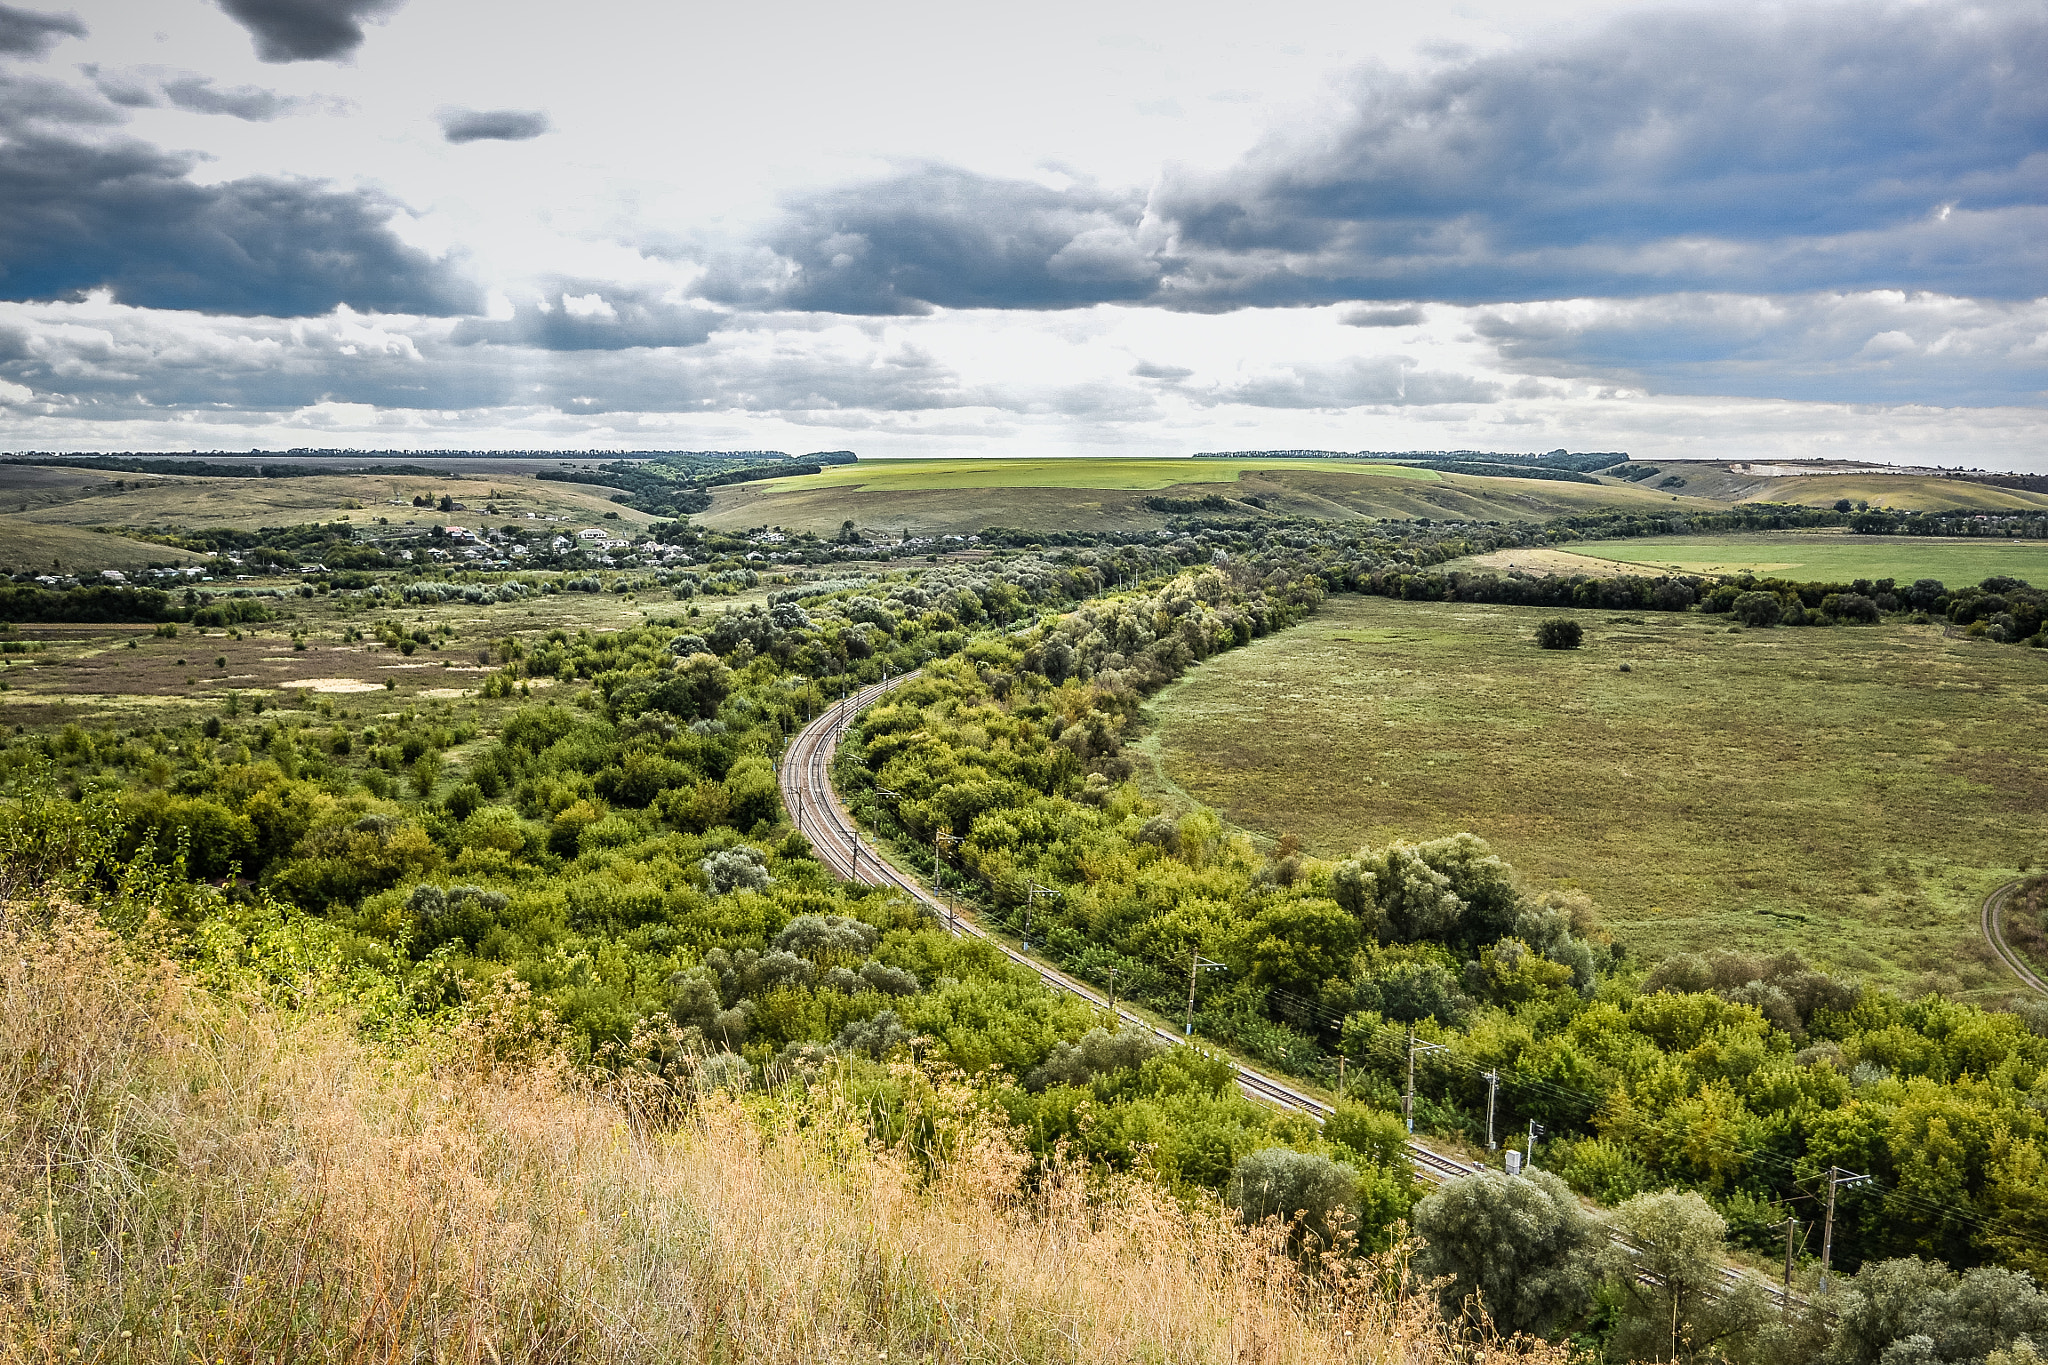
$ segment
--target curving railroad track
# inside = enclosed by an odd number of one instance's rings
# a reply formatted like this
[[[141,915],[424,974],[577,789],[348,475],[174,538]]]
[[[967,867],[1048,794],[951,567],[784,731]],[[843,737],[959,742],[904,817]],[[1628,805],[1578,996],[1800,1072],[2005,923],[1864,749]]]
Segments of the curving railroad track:
[[[958,911],[915,878],[895,866],[863,839],[832,785],[829,769],[839,740],[853,719],[880,696],[918,676],[914,672],[859,689],[810,722],[791,740],[778,767],[778,782],[786,807],[821,859],[842,879],[899,890],[923,906],[951,932],[987,942],[1014,963],[1035,973],[1048,987],[1077,997],[1108,1013],[1110,1002],[1090,985],[1014,947]],[[1230,1059],[1239,1089],[1252,1099],[1321,1119],[1331,1113],[1333,1106],[1283,1081]],[[1419,1178],[1432,1185],[1483,1170],[1410,1140],[1407,1152]],[[1180,1035],[1120,1006],[1114,1012],[1121,1023],[1143,1029],[1174,1045],[1185,1041]],[[1776,1302],[1786,1297],[1778,1285],[1725,1266],[1720,1279],[1728,1289],[1754,1281]],[[1804,1297],[1793,1293],[1791,1304],[1805,1306]],[[1628,1242],[1616,1236],[1616,1244],[1634,1253]]]
[[[2048,994],[2048,984],[2004,938],[2003,915],[2008,903],[2028,879],[2016,879],[1999,887],[1984,900],[1980,914],[1981,929],[1984,937],[1998,957],[2024,985],[2039,993]]]
[[[831,784],[830,766],[839,738],[853,718],[881,695],[917,676],[913,673],[860,689],[815,719],[792,739],[777,770],[782,796],[796,824],[825,863],[843,879],[898,890],[920,903],[953,933],[983,940],[1057,990],[1084,1000],[1107,1014],[1110,1002],[1092,986],[1016,948],[990,932],[884,858],[862,838]],[[1332,1106],[1288,1083],[1233,1061],[1238,1087],[1251,1098],[1320,1119],[1331,1112]],[[1432,1184],[1471,1173],[1477,1168],[1413,1142],[1409,1152],[1419,1175]],[[1144,1029],[1171,1043],[1182,1043],[1182,1036],[1118,1005],[1115,1014],[1120,1023]]]

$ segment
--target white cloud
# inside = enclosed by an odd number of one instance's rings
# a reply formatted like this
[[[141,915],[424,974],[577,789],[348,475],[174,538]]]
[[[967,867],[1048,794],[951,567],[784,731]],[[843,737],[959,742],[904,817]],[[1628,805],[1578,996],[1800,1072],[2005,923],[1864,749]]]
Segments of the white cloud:
[[[920,0],[874,15],[820,11],[800,27],[759,6],[707,11],[632,0],[572,16],[541,0],[368,6],[348,62],[269,63],[213,0],[162,0],[138,26],[129,0],[81,0],[84,38],[61,34],[63,60],[19,67],[43,128],[70,130],[91,166],[124,136],[168,189],[236,207],[288,175],[329,182],[286,198],[355,212],[364,268],[265,317],[253,291],[236,318],[63,295],[94,275],[82,265],[26,303],[0,303],[0,446],[302,444],[307,429],[366,444],[847,445],[874,453],[1133,451],[1292,446],[1578,447],[2027,463],[2047,449],[2048,303],[2031,299],[2047,239],[2037,175],[2007,153],[2038,147],[2048,95],[2021,80],[1970,129],[1972,43],[2015,14],[1960,4],[1675,10],[1613,0],[1480,0],[1450,8],[1285,0],[1256,17],[1213,0],[1052,0],[1031,25]],[[451,146],[436,110],[532,110],[545,103],[549,136]],[[1935,107],[1826,54],[1870,51],[1873,66],[1954,96]],[[473,316],[437,318],[333,308],[336,297],[393,308],[475,307]],[[433,289],[385,290],[381,262],[408,262]],[[764,100],[751,54],[773,49],[779,78]],[[212,308],[165,273],[155,297]],[[1755,37],[1796,30],[1815,41],[1780,52]],[[1905,29],[1932,35],[1924,51],[1876,42]],[[872,72],[909,66],[921,80],[877,83]]]

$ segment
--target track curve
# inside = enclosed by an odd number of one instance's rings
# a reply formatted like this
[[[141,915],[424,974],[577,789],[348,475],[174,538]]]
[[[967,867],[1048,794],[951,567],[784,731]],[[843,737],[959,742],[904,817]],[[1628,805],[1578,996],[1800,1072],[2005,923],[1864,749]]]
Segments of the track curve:
[[[2048,995],[2048,984],[2005,939],[2002,921],[2004,911],[2013,894],[2023,886],[2027,879],[2022,878],[2011,881],[1999,887],[1984,900],[1980,913],[1980,924],[1983,936],[1998,957],[2021,982],[2035,992]]]
[[[1003,941],[862,842],[858,828],[831,785],[830,766],[839,740],[854,718],[886,693],[918,677],[916,671],[859,689],[811,721],[790,740],[776,774],[785,806],[818,855],[841,879],[903,891],[956,935],[976,937],[1038,976],[1049,988],[1080,998],[1108,1013],[1109,1001],[1091,986]],[[1229,1058],[1239,1089],[1253,1100],[1309,1115],[1320,1122],[1334,1107],[1286,1082]],[[1418,1177],[1432,1186],[1484,1170],[1411,1140],[1406,1150]],[[1118,1022],[1139,1027],[1174,1045],[1186,1041],[1182,1036],[1120,1006],[1114,1010]],[[1755,1282],[1775,1301],[1786,1297],[1778,1285],[1726,1266],[1718,1273],[1724,1289]],[[1791,1294],[1790,1302],[1803,1307],[1804,1296]],[[1618,1236],[1615,1244],[1632,1251]]]
[[[812,721],[790,741],[778,770],[780,791],[798,829],[805,834],[820,858],[842,879],[900,890],[920,904],[953,933],[986,941],[1012,962],[1033,972],[1050,988],[1078,998],[1108,1014],[1110,1002],[1092,986],[1008,944],[883,857],[863,839],[830,781],[830,766],[840,737],[855,716],[889,691],[917,677],[915,672],[858,690]],[[1237,1085],[1248,1097],[1322,1120],[1333,1107],[1289,1083],[1232,1060]],[[1413,1142],[1408,1151],[1419,1177],[1436,1184],[1481,1169]],[[1144,1029],[1173,1044],[1183,1042],[1182,1036],[1118,1005],[1114,1013],[1119,1023]]]

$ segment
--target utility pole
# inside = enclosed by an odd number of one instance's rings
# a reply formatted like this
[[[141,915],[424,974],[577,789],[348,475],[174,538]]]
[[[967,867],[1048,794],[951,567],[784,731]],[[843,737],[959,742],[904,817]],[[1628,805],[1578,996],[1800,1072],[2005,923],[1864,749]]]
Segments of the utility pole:
[[[942,881],[943,859],[944,849],[950,845],[956,845],[961,842],[960,838],[943,829],[939,829],[934,833],[935,856],[934,887],[939,889]],[[956,892],[955,898],[949,898],[948,918],[950,922],[957,926]]]
[[[1407,1082],[1403,1100],[1403,1111],[1407,1130],[1411,1135],[1414,1131],[1414,1099],[1416,1059],[1418,1052],[1449,1052],[1445,1046],[1417,1040],[1414,1025],[1410,1026],[1408,1040]]]
[[[1347,1058],[1340,1052],[1338,1056],[1338,1069],[1339,1073],[1337,1091],[1340,1101],[1344,1098],[1346,1091],[1345,1071]]]
[[[934,831],[934,888],[939,888],[942,884],[943,860],[945,850],[962,842],[961,838],[952,834],[943,828]]]
[[[852,869],[850,880],[857,884],[859,883],[859,866],[861,846],[857,824],[852,829],[852,844],[853,848],[852,861]]]
[[[1497,1147],[1495,1136],[1495,1121],[1496,1099],[1499,1077],[1497,1067],[1484,1074],[1488,1084],[1487,1119],[1487,1151],[1494,1151]]]
[[[1192,1013],[1195,997],[1197,974],[1199,970],[1206,969],[1224,970],[1224,964],[1207,959],[1200,954],[1198,950],[1191,948],[1190,982],[1184,1026],[1184,1036],[1192,1036]]]
[[[1119,1017],[1117,1011],[1117,982],[1119,974],[1119,969],[1111,968],[1107,971],[1109,982],[1108,998],[1112,1025],[1119,1023]]]
[[[1525,1169],[1534,1170],[1534,1153],[1537,1141],[1541,1137],[1547,1135],[1547,1128],[1532,1119],[1528,1126],[1528,1136],[1525,1154]]]
[[[1032,905],[1039,896],[1058,896],[1057,890],[1041,886],[1034,881],[1027,880],[1027,900],[1024,908],[1025,918],[1023,933],[1023,950],[1029,953],[1030,947],[1029,940]]]
[[[1828,1169],[1828,1188],[1820,1276],[1820,1289],[1823,1295],[1827,1292],[1831,1262],[1832,1230],[1838,1189],[1847,1189],[1873,1184],[1875,1177],[1865,1174],[1857,1174],[1832,1165]]]
[[[1786,1242],[1783,1290],[1781,1305],[1786,1314],[1789,1314],[1794,1249],[1793,1236],[1796,1225],[1796,1218],[1789,1213],[1785,1223],[1785,1234]]]

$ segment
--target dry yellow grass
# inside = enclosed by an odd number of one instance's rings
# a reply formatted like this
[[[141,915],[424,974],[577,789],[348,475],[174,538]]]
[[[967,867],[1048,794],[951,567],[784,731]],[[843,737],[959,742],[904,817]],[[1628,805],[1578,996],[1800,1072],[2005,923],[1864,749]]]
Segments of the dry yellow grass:
[[[1142,1180],[1104,1184],[1055,1169],[1020,1194],[1023,1157],[959,1087],[912,1077],[924,1137],[913,1150],[880,1148],[835,1088],[682,1104],[658,1083],[600,1093],[552,1061],[533,1014],[513,991],[479,1004],[462,1027],[397,1047],[372,1048],[335,1018],[225,1000],[75,912],[40,921],[17,904],[0,933],[0,1218],[0,1358],[22,1361],[580,1361],[1425,1362],[1505,1359],[1506,1348],[1457,1347],[1388,1261],[1310,1274],[1288,1259],[1277,1231],[1243,1231],[1215,1208],[1186,1209]]]

